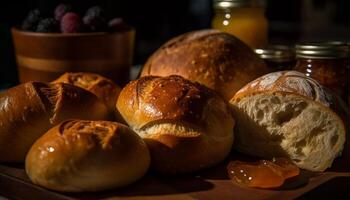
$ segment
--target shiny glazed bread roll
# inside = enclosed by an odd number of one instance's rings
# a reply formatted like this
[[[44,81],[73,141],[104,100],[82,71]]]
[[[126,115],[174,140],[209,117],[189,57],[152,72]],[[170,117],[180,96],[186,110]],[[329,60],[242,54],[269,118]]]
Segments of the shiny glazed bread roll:
[[[148,59],[141,72],[141,76],[146,76],[150,75],[159,76],[179,75],[192,81],[201,83],[210,88],[215,90],[227,100],[231,99],[236,92],[247,83],[269,72],[269,70],[262,59],[261,59],[244,43],[235,37],[227,33],[222,32],[218,30],[201,30],[187,33],[174,38],[169,41],[162,46]]]
[[[93,94],[81,88],[68,84],[59,83],[55,84],[48,84],[40,82],[29,82],[9,89],[0,94],[0,162],[23,162],[26,154],[33,143],[38,138],[53,126],[63,121],[71,118],[86,119],[108,119],[108,112],[105,104],[101,101]]]
[[[197,83],[193,83],[179,76],[160,77],[148,76],[139,79],[128,84],[121,92],[117,102],[117,107],[121,114],[134,131],[140,135],[146,142],[151,152],[152,163],[151,164],[155,170],[164,173],[181,173],[192,172],[212,166],[223,160],[228,154],[231,148],[233,141],[233,134],[234,120],[230,109],[228,103],[213,91],[206,87]]]
[[[240,151],[247,154],[266,158],[279,157],[287,157],[293,160],[295,164],[301,168],[313,171],[322,171],[331,166],[334,159],[341,154],[344,145],[346,132],[346,127],[341,117],[347,116],[348,112],[344,102],[314,80],[301,73],[293,71],[285,71],[268,74],[251,82],[243,88],[232,98],[230,102],[233,106],[237,123],[235,131],[236,136],[235,147]]]
[[[31,148],[26,158],[26,171],[29,177],[34,183],[53,190],[68,192],[99,191],[128,185],[139,179],[147,172],[150,162],[149,152],[146,145],[141,138],[128,127],[119,123],[106,121],[69,120],[54,127],[37,140]]]
[[[64,74],[54,81],[52,82],[57,83],[62,82],[72,84],[79,87],[83,88],[93,93],[98,97],[105,102],[107,106],[111,113],[115,113],[115,104],[121,89],[111,80],[100,75],[94,73],[80,72],[70,72]]]

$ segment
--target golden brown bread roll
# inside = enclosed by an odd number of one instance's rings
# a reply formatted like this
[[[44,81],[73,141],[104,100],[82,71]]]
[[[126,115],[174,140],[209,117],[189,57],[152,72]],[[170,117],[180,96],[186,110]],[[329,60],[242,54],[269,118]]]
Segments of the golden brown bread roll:
[[[127,185],[141,178],[147,172],[150,162],[149,152],[146,145],[139,136],[126,126],[115,122],[101,121],[69,120],[58,125],[51,129],[36,141],[30,150],[26,158],[26,171],[29,177],[34,183],[53,190],[68,192],[95,191],[99,191]]]
[[[118,86],[111,80],[100,75],[94,73],[80,72],[70,72],[64,74],[54,81],[52,82],[57,83],[62,82],[72,84],[79,87],[83,88],[93,93],[98,97],[105,102],[110,112],[113,114],[115,113],[115,107],[116,101],[121,90],[122,89]],[[120,115],[117,115],[117,121],[121,120]]]
[[[108,112],[106,106],[93,94],[81,88],[68,84],[59,83],[55,84],[48,84],[40,82],[29,82],[12,88],[0,94],[0,162],[23,162],[26,154],[33,142],[53,126],[63,121],[71,118],[90,119],[108,119]]]
[[[233,141],[233,134],[234,120],[230,109],[228,103],[213,91],[206,87],[197,83],[193,83],[179,76],[160,77],[148,76],[139,79],[128,84],[121,92],[117,102],[117,107],[119,111],[131,128],[145,140],[150,149],[152,161],[151,165],[156,170],[163,173],[181,173],[192,172],[212,166],[223,160],[228,154],[231,148]]]
[[[269,72],[264,62],[244,43],[232,35],[216,30],[201,30],[187,33],[174,38],[161,47],[149,58],[141,72],[141,76],[153,75],[158,76],[179,75],[192,81],[201,83],[212,89],[218,91],[222,96],[228,100],[232,98],[235,93],[246,84],[256,78]]]
[[[290,158],[301,168],[313,171],[323,171],[332,165],[333,160],[341,154],[344,145],[346,132],[346,126],[341,118],[346,117],[348,112],[344,102],[314,80],[301,73],[294,71],[285,71],[268,74],[257,79],[248,84],[243,88],[232,98],[230,102],[233,106],[237,122],[235,132],[236,135],[235,146],[241,152],[256,156],[260,156],[265,158],[280,157],[286,157]],[[335,112],[340,113],[340,118]]]

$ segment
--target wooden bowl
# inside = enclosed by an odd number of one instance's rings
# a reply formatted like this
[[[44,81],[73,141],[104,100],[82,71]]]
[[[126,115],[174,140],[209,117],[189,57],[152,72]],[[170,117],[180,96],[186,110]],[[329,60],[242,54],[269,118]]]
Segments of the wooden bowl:
[[[73,33],[69,34],[55,33],[41,33],[22,31],[17,28],[12,28],[12,32],[19,74],[19,78],[20,82],[35,81],[52,81],[65,72],[90,72],[97,73],[110,78],[121,85],[126,84],[129,78],[129,72],[132,62],[134,40],[135,32],[133,29],[127,30],[121,32],[109,33],[100,32],[96,33]]]

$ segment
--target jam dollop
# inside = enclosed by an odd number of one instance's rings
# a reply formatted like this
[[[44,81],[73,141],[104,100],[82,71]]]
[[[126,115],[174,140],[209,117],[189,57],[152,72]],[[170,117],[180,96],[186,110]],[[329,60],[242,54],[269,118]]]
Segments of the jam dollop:
[[[290,159],[284,158],[276,158],[271,161],[267,160],[261,160],[257,162],[252,162],[232,161],[229,163],[227,168],[229,177],[236,183],[250,187],[261,188],[277,188],[283,185],[285,180],[299,175],[300,170]]]

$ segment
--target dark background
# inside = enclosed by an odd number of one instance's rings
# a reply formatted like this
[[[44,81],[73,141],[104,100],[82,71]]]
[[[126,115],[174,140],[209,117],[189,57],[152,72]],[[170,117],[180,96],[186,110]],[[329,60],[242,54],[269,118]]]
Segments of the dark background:
[[[21,24],[23,20],[31,9],[38,8],[45,12],[53,12],[54,7],[59,3],[70,3],[82,13],[89,7],[95,5],[101,5],[110,15],[122,17],[130,24],[136,28],[136,44],[135,49],[134,64],[140,64],[144,63],[148,56],[163,43],[170,38],[187,31],[205,28],[210,28],[211,19],[214,13],[211,0],[155,0],[141,1],[119,0],[97,0],[63,1],[50,0],[24,1],[12,0],[5,3],[1,2],[0,9],[0,84],[15,84],[17,80],[16,67],[10,29],[13,26]],[[298,41],[341,40],[350,40],[350,0],[267,0],[267,9],[266,14],[270,22],[269,33],[270,43],[284,43],[293,44]]]

